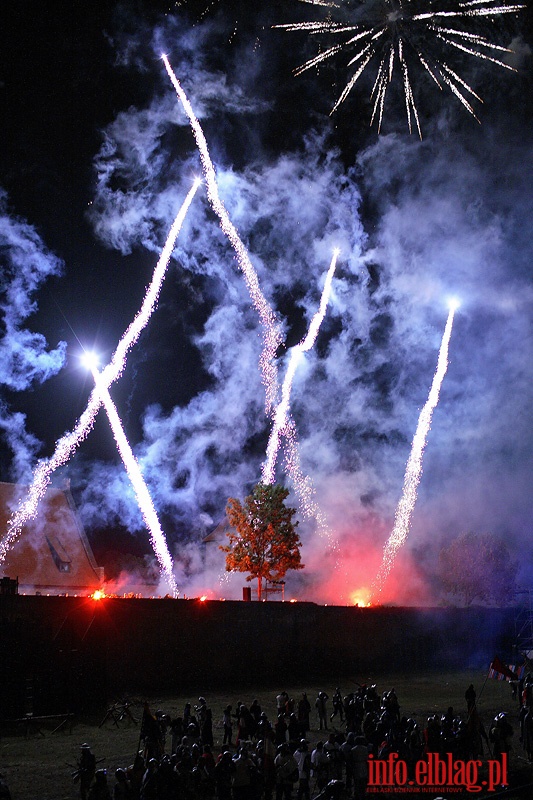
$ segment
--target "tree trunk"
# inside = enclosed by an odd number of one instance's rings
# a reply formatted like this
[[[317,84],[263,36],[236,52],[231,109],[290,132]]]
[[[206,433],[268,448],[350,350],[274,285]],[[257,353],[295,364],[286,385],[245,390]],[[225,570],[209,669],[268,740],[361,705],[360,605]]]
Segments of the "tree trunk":
[[[261,601],[262,597],[262,578],[258,576],[257,596],[258,601]]]

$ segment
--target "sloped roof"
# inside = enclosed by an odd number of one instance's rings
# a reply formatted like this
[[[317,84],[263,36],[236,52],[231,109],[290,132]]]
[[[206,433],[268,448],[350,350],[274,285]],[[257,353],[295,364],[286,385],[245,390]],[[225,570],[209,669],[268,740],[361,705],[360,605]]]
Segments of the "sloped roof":
[[[103,568],[97,566],[93,553],[75,509],[73,498],[68,489],[49,488],[39,505],[37,517],[26,525],[8,553],[4,562],[0,564],[0,574],[14,579],[18,578],[20,591],[40,591],[54,594],[87,591],[93,591],[101,586],[103,579]],[[6,533],[8,520],[20,499],[24,499],[28,489],[19,485],[0,482],[0,538]]]
[[[203,538],[202,542],[205,543],[215,542],[219,543],[224,541],[228,532],[234,530],[225,516],[221,521],[208,535]]]

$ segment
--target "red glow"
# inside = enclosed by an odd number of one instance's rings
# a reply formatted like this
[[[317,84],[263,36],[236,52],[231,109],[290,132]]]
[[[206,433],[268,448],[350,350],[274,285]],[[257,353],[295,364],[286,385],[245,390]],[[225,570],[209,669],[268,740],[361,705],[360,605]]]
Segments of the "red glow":
[[[431,605],[433,595],[417,562],[417,556],[406,548],[398,554],[394,566],[379,597],[371,597],[371,584],[380,566],[384,544],[390,532],[383,520],[376,518],[354,530],[340,527],[337,532],[342,545],[341,555],[317,547],[304,550],[304,559],[308,572],[316,576],[314,583],[305,589],[305,599],[322,604],[367,607],[372,599],[372,605]]]
[[[354,606],[363,607],[368,607],[372,605],[369,601],[369,592],[366,588],[361,588],[361,589],[354,591],[350,594],[350,601]]]
[[[95,601],[99,601],[106,597],[105,591],[101,590],[96,590],[90,597]]]
[[[199,598],[200,602],[204,602],[208,599],[207,595],[203,595]]]

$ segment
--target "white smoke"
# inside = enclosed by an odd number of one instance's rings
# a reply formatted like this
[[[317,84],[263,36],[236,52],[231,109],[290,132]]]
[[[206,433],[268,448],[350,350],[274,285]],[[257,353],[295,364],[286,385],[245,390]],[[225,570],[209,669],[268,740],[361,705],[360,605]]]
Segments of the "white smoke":
[[[6,193],[0,189],[0,288],[1,294],[0,309],[2,317],[2,336],[0,340],[0,384],[3,394],[21,392],[44,382],[59,371],[64,363],[66,344],[61,342],[51,351],[44,336],[27,327],[28,321],[37,310],[37,295],[43,283],[51,276],[61,274],[62,265],[59,259],[50,253],[33,227],[10,213]],[[15,480],[26,480],[31,473],[32,462],[41,445],[38,439],[26,429],[25,415],[11,410],[10,402],[2,399],[0,403],[0,428],[3,432],[7,443],[14,455],[10,475]]]
[[[216,167],[221,196],[250,253],[263,290],[283,322],[288,348],[300,340],[320,300],[321,280],[335,246],[341,250],[329,308],[314,351],[308,353],[293,383],[292,409],[301,445],[301,464],[316,486],[316,498],[340,545],[344,560],[340,572],[328,561],[312,524],[301,526],[306,572],[288,579],[306,598],[349,601],[352,591],[375,574],[392,523],[416,421],[431,384],[450,294],[461,296],[450,348],[450,365],[430,432],[411,538],[392,578],[391,598],[415,603],[429,598],[428,579],[443,541],[467,529],[491,530],[529,553],[531,434],[531,242],[532,201],[526,165],[532,163],[531,133],[515,135],[502,91],[481,129],[439,98],[423,141],[396,133],[371,139],[357,153],[321,114],[300,104],[288,123],[268,89],[277,68],[288,63],[265,38],[255,51],[247,35],[228,51],[228,30],[220,20],[192,28],[171,17],[153,36],[153,49],[148,54],[141,37],[129,37],[118,60],[154,76],[154,94],[147,104],[120,112],[104,132],[102,146],[95,158],[96,185],[90,220],[100,241],[127,254],[141,247],[157,252],[179,202],[200,164],[188,126],[155,55],[170,49],[173,64],[203,124]],[[164,301],[151,323],[152,343],[160,330],[181,328],[175,340],[160,345],[194,355],[201,367],[184,364],[179,379],[187,383],[186,400],[147,404],[142,412],[142,439],[135,448],[178,561],[178,582],[185,593],[220,585],[223,557],[203,552],[200,542],[209,521],[221,521],[228,496],[243,497],[260,476],[270,424],[263,414],[264,393],[259,376],[260,328],[232,252],[205,200],[192,206],[174,255],[172,302]],[[78,478],[82,514],[87,528],[121,524],[133,532],[143,527],[121,466],[79,460],[68,469]],[[142,397],[144,343],[141,339],[132,394]],[[311,75],[284,94],[318,95]],[[165,395],[178,394],[177,376],[159,376]],[[235,595],[242,580],[239,576],[226,584]],[[354,116],[348,125],[359,131],[366,122]]]

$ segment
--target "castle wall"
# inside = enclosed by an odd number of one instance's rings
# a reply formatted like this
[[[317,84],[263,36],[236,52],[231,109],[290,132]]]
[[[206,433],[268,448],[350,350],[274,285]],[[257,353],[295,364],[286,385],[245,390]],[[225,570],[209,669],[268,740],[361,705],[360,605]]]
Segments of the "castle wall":
[[[34,713],[50,713],[50,706],[79,710],[124,693],[213,689],[219,687],[265,685],[289,684],[350,675],[356,680],[380,672],[418,672],[488,666],[495,654],[510,658],[516,610],[476,608],[464,609],[367,608],[323,606],[307,603],[118,599],[93,600],[89,598],[20,596],[0,597],[0,708],[6,716],[24,711],[25,682],[33,682]]]

